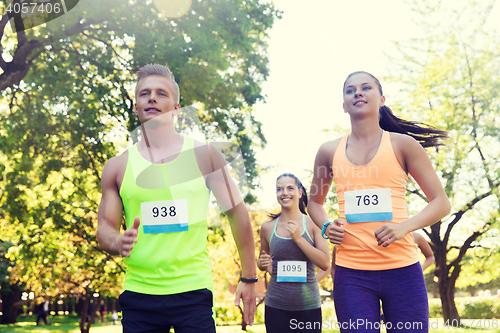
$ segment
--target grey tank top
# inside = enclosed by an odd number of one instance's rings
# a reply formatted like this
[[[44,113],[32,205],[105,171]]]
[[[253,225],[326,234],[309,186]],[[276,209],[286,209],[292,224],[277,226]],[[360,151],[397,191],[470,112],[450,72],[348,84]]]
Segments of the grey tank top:
[[[276,228],[279,217],[276,220],[273,231],[270,238],[270,251],[272,262],[272,274],[265,297],[265,305],[273,308],[290,311],[299,311],[321,308],[321,301],[319,293],[319,289],[316,277],[316,265],[310,260],[307,257],[291,238],[287,238],[281,237],[276,234]],[[277,282],[277,266],[279,261],[307,261],[307,282]],[[305,215],[303,217],[303,231],[302,236],[314,247],[314,243],[308,231]]]

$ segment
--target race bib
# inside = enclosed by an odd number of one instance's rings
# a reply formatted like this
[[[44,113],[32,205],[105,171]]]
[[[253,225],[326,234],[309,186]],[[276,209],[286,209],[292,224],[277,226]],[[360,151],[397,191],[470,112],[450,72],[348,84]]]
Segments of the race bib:
[[[141,210],[142,218],[141,223],[143,227],[143,232],[146,234],[171,233],[188,231],[188,217],[187,202],[186,198],[181,200],[171,200],[165,201],[143,202],[141,204]]]
[[[306,261],[279,261],[277,265],[277,282],[307,282],[307,265]]]
[[[354,191],[348,191],[344,193],[345,203],[345,215],[348,223],[350,223],[384,221],[393,221],[391,190],[390,188],[380,188],[378,189],[369,189]]]

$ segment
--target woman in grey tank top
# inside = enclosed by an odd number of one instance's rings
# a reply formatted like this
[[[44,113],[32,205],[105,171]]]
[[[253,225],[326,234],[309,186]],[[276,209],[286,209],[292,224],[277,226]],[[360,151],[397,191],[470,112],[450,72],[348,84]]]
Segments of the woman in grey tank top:
[[[281,207],[281,212],[277,214],[270,214],[271,220],[261,224],[261,251],[257,262],[259,269],[270,272],[271,276],[265,298],[265,323],[267,332],[273,333],[294,332],[321,332],[321,303],[316,275],[316,265],[326,272],[330,269],[329,243],[322,237],[320,229],[315,225],[307,214],[305,209],[307,205],[307,194],[306,190],[297,177],[292,174],[286,173],[278,177],[276,185],[277,200]]]

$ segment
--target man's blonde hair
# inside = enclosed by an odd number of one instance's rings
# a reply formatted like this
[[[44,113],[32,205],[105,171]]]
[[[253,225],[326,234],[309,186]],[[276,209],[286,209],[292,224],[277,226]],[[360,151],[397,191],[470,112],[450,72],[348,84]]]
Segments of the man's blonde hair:
[[[136,98],[137,98],[138,86],[141,80],[149,76],[158,75],[167,78],[172,84],[173,91],[176,104],[180,104],[180,90],[178,85],[173,74],[170,69],[165,66],[158,64],[149,64],[139,69],[137,73],[137,81],[135,91]]]

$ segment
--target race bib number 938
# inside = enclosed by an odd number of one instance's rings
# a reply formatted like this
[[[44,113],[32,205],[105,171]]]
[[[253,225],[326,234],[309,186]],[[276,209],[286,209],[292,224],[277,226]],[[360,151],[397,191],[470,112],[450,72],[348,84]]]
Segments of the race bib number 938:
[[[184,200],[169,200],[165,201],[143,202],[141,204],[141,210],[143,230],[145,234],[170,233],[188,231],[188,219],[187,200],[183,199]]]

